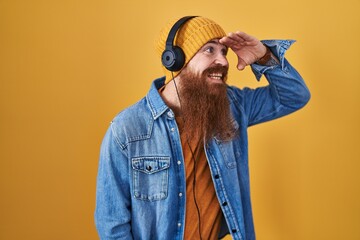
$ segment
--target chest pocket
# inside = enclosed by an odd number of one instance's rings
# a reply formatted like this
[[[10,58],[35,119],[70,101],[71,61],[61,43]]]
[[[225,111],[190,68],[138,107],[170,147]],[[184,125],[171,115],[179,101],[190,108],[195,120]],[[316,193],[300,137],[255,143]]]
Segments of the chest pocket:
[[[158,157],[138,157],[132,159],[133,179],[133,185],[134,197],[141,200],[154,201],[164,199],[168,196],[168,173],[170,165],[170,157]]]

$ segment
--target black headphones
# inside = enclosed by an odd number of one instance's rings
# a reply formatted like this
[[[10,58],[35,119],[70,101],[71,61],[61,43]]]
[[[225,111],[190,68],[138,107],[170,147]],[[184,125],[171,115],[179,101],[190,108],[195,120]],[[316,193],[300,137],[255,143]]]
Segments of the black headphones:
[[[180,47],[176,46],[174,46],[174,39],[176,35],[177,32],[184,23],[192,18],[197,17],[195,16],[185,16],[177,21],[173,26],[170,31],[167,39],[165,49],[162,54],[162,63],[164,67],[170,71],[178,71],[184,66],[185,60],[185,55],[183,51]]]

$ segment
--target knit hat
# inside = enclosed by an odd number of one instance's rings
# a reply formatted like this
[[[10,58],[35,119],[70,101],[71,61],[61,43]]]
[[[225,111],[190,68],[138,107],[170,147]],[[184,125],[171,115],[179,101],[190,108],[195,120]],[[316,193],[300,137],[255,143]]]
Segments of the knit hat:
[[[198,51],[199,49],[209,41],[213,39],[220,38],[224,37],[226,35],[223,29],[218,24],[211,20],[207,18],[201,17],[195,17],[187,21],[182,25],[178,31],[174,40],[174,44],[182,49],[185,55],[185,66]],[[179,19],[175,19],[167,24],[166,27],[161,30],[160,35],[156,44],[156,48],[161,60],[162,53],[165,49],[166,41],[171,28],[175,23]],[[172,77],[176,77],[181,71],[181,70],[173,72],[173,74],[162,65],[166,77],[165,84],[172,80]]]

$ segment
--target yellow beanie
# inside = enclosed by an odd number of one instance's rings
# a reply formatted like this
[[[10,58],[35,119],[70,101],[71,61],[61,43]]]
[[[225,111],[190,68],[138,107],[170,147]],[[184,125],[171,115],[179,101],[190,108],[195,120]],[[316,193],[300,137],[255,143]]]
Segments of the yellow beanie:
[[[203,17],[195,17],[187,21],[182,25],[178,31],[174,40],[174,44],[182,49],[185,55],[185,66],[198,51],[199,49],[209,41],[213,39],[220,38],[224,37],[226,35],[223,29],[218,24],[211,20]],[[166,41],[171,28],[179,18],[167,23],[166,27],[161,30],[160,35],[156,44],[156,48],[161,60],[161,55],[165,49]],[[172,76],[171,71],[167,70],[164,66],[162,66],[166,77],[165,84],[172,80]],[[176,77],[182,70],[173,72],[173,77]]]

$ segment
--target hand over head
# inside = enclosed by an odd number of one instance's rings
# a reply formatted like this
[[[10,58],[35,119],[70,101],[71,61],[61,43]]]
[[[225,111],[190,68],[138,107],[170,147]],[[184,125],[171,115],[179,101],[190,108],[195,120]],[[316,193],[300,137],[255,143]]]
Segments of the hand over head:
[[[266,48],[258,39],[243,32],[237,31],[236,33],[232,32],[227,35],[219,40],[220,43],[225,45],[230,48],[234,51],[238,58],[238,63],[237,68],[242,71],[246,66],[251,64],[257,61],[264,56],[266,52]]]

